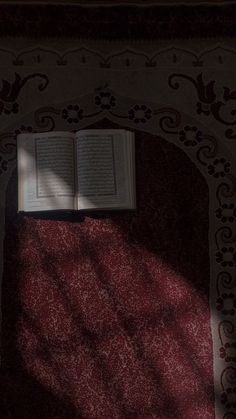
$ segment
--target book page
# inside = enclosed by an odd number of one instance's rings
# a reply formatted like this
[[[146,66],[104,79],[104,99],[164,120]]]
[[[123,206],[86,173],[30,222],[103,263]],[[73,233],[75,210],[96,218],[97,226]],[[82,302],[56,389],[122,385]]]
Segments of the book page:
[[[131,139],[125,130],[84,130],[77,133],[76,137],[77,157],[78,193],[78,209],[134,208],[135,204],[132,194],[134,188],[133,167],[131,168],[131,164],[132,154],[129,148],[131,144]]]
[[[19,190],[19,210],[30,211],[34,211],[64,209],[75,209],[75,191],[76,187],[74,158],[75,160],[74,147],[75,136],[71,133],[59,132],[50,132],[52,133],[34,134],[20,134],[17,139]]]

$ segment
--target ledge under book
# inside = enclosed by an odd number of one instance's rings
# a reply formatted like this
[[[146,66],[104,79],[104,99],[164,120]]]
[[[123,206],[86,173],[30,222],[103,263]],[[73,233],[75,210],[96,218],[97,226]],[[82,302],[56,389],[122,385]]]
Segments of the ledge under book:
[[[44,133],[18,134],[17,140],[18,190],[18,211],[76,210],[135,209],[136,205],[135,188],[135,153],[134,132],[118,129],[93,130],[81,130],[75,133],[58,131]]]

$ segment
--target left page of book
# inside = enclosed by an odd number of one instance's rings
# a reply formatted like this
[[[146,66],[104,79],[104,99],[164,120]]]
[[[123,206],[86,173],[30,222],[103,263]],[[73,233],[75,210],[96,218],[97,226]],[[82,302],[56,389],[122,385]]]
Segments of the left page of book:
[[[74,143],[75,137],[73,133],[56,131],[54,132],[27,134],[20,134],[17,138],[17,153],[18,175],[18,211],[30,211],[55,210],[66,209],[71,210],[76,209],[77,202],[75,198],[76,183]]]

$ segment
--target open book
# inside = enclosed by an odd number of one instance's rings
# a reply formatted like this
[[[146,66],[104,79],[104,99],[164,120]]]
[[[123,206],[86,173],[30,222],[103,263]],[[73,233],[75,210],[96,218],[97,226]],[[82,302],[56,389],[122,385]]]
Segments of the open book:
[[[74,134],[70,132],[54,132],[26,134],[18,134],[17,139],[18,189],[18,211],[26,211],[69,210],[108,209],[134,209],[136,205],[135,200],[135,177],[134,134],[129,131],[117,129],[111,129],[81,130]]]

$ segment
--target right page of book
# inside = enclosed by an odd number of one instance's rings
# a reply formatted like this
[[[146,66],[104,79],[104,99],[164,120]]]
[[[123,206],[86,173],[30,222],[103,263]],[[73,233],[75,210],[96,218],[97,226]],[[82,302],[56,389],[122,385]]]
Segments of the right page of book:
[[[76,135],[77,159],[78,189],[78,209],[130,209],[135,208],[135,173],[134,150],[134,135],[131,131],[109,129],[103,130],[96,130],[81,130]]]

